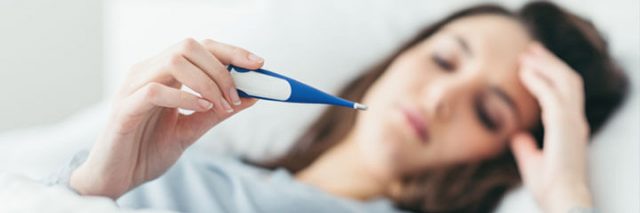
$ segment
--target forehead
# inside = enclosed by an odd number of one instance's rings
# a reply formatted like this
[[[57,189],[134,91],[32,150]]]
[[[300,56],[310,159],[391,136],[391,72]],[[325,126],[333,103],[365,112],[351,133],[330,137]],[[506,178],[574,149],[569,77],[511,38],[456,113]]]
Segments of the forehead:
[[[518,59],[521,53],[525,51],[528,45],[532,40],[523,25],[514,19],[505,16],[497,15],[477,15],[458,19],[445,26],[441,31],[442,37],[458,37],[465,40],[468,45],[472,55],[463,60],[466,67],[473,70],[473,76],[480,81],[492,86],[498,87],[502,89],[513,99],[521,119],[520,122],[523,127],[529,127],[534,124],[538,117],[538,108],[535,100],[522,84],[518,75],[519,64]]]
[[[477,15],[458,19],[446,25],[440,32],[457,35],[465,38],[478,54],[480,56],[486,56],[485,60],[498,59],[503,59],[492,61],[495,62],[505,61],[498,64],[507,64],[513,61],[504,59],[516,59],[519,54],[523,52],[532,40],[524,26],[513,18],[500,15]],[[506,58],[497,58],[491,56],[500,56]]]

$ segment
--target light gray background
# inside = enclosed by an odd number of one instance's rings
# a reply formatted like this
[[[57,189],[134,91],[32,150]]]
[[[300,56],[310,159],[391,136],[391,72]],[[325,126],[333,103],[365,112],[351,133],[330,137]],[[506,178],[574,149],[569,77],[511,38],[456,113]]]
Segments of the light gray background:
[[[0,132],[38,125],[51,124],[61,120],[79,110],[98,102],[102,98],[103,84],[103,15],[102,0],[1,0],[0,5]]]

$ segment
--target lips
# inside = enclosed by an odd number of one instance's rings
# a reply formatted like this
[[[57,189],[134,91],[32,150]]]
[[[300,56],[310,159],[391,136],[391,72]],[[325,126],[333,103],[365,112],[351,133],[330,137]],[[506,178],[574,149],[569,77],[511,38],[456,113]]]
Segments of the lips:
[[[427,143],[429,138],[429,134],[427,128],[427,124],[424,118],[420,112],[418,110],[409,108],[405,108],[404,110],[403,108],[403,114],[404,114],[407,121],[411,127],[413,131],[420,139],[423,144]]]

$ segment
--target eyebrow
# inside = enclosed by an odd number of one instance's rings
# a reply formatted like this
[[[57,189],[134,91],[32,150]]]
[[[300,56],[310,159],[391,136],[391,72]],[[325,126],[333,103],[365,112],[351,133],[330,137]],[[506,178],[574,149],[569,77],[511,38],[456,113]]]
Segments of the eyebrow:
[[[455,39],[462,48],[466,54],[466,55],[471,56],[472,56],[472,53],[467,41],[461,36],[456,34]]]
[[[498,87],[494,86],[492,86],[491,88],[490,86],[490,91],[492,91],[494,93],[501,99],[509,106],[516,117],[517,120],[519,120],[519,111],[513,99],[502,89]]]

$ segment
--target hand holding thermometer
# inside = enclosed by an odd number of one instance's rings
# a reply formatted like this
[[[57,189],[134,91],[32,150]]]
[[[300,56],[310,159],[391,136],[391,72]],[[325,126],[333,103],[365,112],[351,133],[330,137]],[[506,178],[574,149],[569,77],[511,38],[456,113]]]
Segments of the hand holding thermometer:
[[[312,87],[290,78],[264,69],[250,70],[230,65],[228,69],[239,93],[240,97],[248,97],[274,101],[300,103],[308,103],[327,104],[352,108],[362,110],[366,110],[367,106],[362,104],[353,102],[334,96],[328,94]]]

